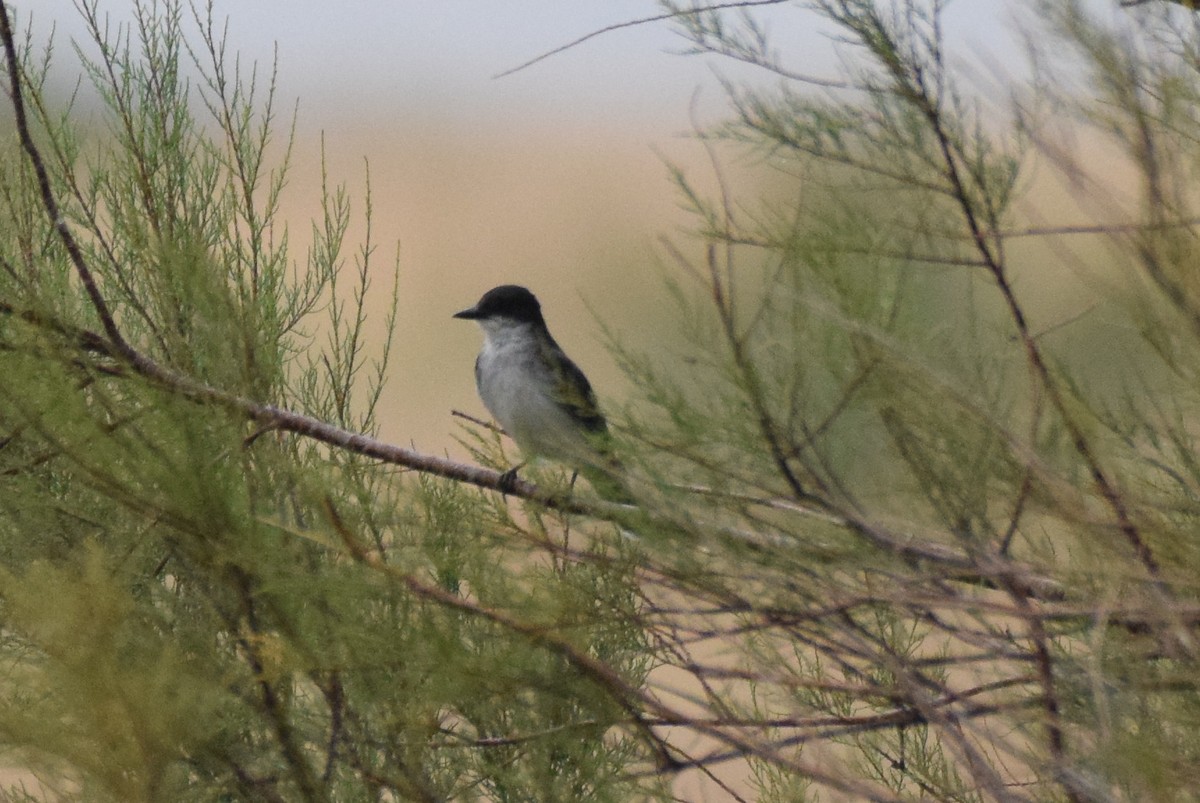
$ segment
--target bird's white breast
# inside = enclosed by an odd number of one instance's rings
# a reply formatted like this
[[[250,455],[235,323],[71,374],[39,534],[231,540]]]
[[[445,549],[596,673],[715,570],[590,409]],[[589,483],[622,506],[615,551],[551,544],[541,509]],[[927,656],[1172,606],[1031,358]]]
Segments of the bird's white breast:
[[[553,396],[558,382],[541,359],[541,344],[526,327],[508,326],[490,326],[484,323],[485,340],[477,361],[477,382],[479,395],[492,415],[523,451],[531,456],[542,456],[569,463],[588,462],[592,451],[583,431]]]

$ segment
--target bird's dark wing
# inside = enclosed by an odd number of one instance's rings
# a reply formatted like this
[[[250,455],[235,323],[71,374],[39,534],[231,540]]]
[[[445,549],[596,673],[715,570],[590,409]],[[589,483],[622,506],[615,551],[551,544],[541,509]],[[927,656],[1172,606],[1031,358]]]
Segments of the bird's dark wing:
[[[600,413],[594,392],[582,370],[554,344],[543,353],[556,378],[555,401],[587,430],[591,444],[601,460],[587,464],[578,467],[596,491],[603,499],[621,504],[634,504],[635,500],[622,480],[623,468],[613,453],[613,446],[604,416]]]
[[[586,377],[580,368],[556,346],[545,349],[544,355],[556,380],[554,395],[555,401],[561,406],[589,432],[595,434],[607,434],[606,420],[600,412],[594,393]]]

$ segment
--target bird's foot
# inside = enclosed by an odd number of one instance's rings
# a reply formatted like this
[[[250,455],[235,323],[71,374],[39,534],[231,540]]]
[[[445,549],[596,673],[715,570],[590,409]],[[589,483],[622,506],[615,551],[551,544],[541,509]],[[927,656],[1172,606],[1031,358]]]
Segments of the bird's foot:
[[[498,487],[501,492],[505,494],[514,493],[518,479],[518,470],[523,467],[525,463],[521,463],[501,473],[499,478]]]

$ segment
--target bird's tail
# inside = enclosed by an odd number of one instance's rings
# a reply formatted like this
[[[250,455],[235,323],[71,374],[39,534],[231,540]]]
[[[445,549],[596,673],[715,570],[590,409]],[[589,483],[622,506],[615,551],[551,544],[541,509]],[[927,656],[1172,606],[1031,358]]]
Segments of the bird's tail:
[[[608,459],[604,465],[589,464],[580,468],[580,472],[603,500],[619,504],[632,505],[637,502],[629,491],[625,481],[625,471],[619,462],[614,459]]]

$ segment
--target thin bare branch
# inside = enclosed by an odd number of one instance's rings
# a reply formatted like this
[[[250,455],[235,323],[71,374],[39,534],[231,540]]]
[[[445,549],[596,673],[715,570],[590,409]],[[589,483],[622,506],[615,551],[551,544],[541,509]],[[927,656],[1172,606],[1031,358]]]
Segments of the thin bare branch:
[[[610,25],[593,31],[565,44],[548,51],[516,66],[496,74],[492,78],[501,78],[519,72],[544,60],[571,49],[592,39],[617,30],[669,20],[683,16],[701,14],[720,10],[760,6],[777,5],[790,0],[739,0],[732,2],[720,3],[644,17]]]

